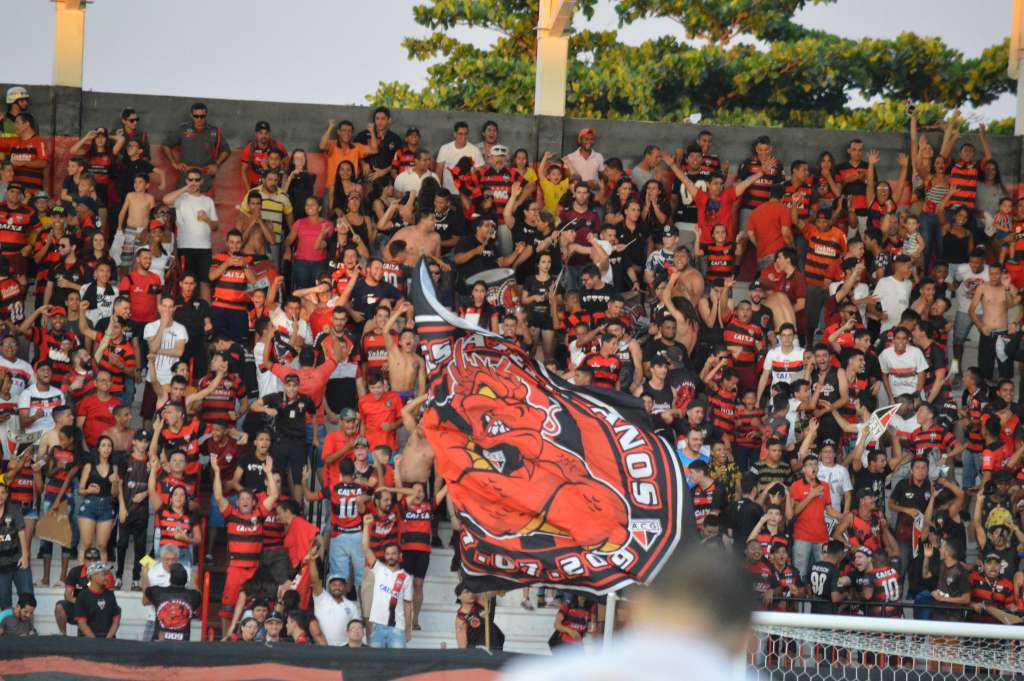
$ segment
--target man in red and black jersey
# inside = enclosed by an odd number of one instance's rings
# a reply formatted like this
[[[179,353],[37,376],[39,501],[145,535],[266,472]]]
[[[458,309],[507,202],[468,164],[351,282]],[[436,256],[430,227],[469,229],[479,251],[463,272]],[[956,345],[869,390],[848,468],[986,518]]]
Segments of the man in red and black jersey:
[[[838,165],[835,170],[834,177],[842,189],[844,196],[852,196],[854,209],[862,228],[867,224],[868,207],[866,199],[868,174],[872,171],[863,157],[863,141],[855,137],[847,146],[847,161]]]
[[[593,386],[612,390],[617,390],[619,386],[622,364],[616,355],[618,340],[612,333],[605,333],[601,335],[597,352],[591,352],[585,356],[580,365],[589,368],[593,373]]]
[[[978,184],[982,178],[981,169],[993,157],[987,141],[985,124],[980,124],[979,129],[979,139],[984,153],[981,162],[975,161],[976,150],[973,144],[964,142],[959,149],[958,158],[949,165],[948,172],[950,197],[949,206],[961,205],[973,211],[976,206]],[[950,160],[953,146],[957,137],[956,131],[962,120],[960,116],[951,116],[947,124],[940,153],[945,159]]]
[[[806,161],[796,160],[791,163],[791,174],[790,181],[785,186],[782,202],[791,208],[792,223],[802,230],[803,225],[812,213],[812,208],[815,202],[814,186],[810,178],[809,166]]]
[[[925,402],[917,408],[916,419],[919,427],[911,433],[910,440],[914,458],[928,458],[932,465],[938,465],[938,454],[943,455],[952,462],[963,451],[963,445],[949,429],[936,422],[936,409],[931,403]]]
[[[404,141],[404,146],[396,151],[391,164],[391,174],[396,177],[413,166],[420,148],[421,136],[419,128],[411,127],[406,130]]]
[[[17,329],[23,335],[29,337],[35,349],[36,361],[48,361],[53,371],[52,383],[57,386],[62,385],[64,379],[71,370],[71,352],[80,345],[78,336],[67,327],[67,313],[64,307],[46,305],[36,309]],[[49,329],[43,324],[36,326],[36,322],[45,313],[49,319]]]
[[[273,472],[272,457],[267,457],[263,467],[267,491],[263,501],[258,504],[253,492],[244,489],[239,492],[236,505],[232,505],[225,496],[217,459],[215,455],[210,458],[213,475],[213,492],[214,500],[225,520],[229,561],[227,571],[227,578],[222,596],[220,613],[223,632],[228,630],[235,604],[243,584],[255,574],[260,564],[260,557],[263,547],[264,522],[265,514],[273,509],[280,493]]]
[[[869,573],[869,583],[862,588],[862,597],[870,603],[865,614],[875,617],[902,618],[903,614],[903,607],[897,604],[901,600],[902,588],[902,576],[899,570],[890,563],[888,552],[883,549],[872,552],[871,559],[872,569]]]
[[[387,374],[387,361],[388,355],[384,337],[386,327],[391,314],[391,307],[381,304],[375,310],[372,317],[368,318],[361,342],[361,354],[363,361],[363,368],[364,372],[374,369],[378,369]],[[399,339],[398,334],[390,332],[393,341],[397,346]]]
[[[423,599],[423,582],[428,569],[431,551],[432,521],[435,503],[440,504],[447,492],[447,488],[442,489],[433,503],[427,498],[425,484],[417,481],[408,488],[395,488],[391,490],[402,497],[398,503],[400,545],[404,570],[413,576],[413,612],[414,616],[413,629],[419,629],[418,619]]]
[[[739,377],[740,390],[756,390],[758,375],[757,367],[760,356],[765,347],[764,332],[760,326],[752,322],[752,307],[749,301],[744,300],[737,304],[732,315],[728,317],[723,332],[723,339],[732,356],[732,366]]]
[[[781,544],[776,544],[771,549],[768,558],[777,585],[774,589],[774,596],[780,599],[774,605],[774,610],[782,612],[797,612],[799,604],[791,602],[787,599],[803,596],[805,590],[805,586],[799,573],[790,561],[788,548]]]
[[[744,569],[750,577],[754,592],[759,595],[762,604],[765,608],[771,603],[775,591],[779,585],[773,570],[764,557],[765,553],[761,543],[754,538],[746,542]]]
[[[111,392],[120,399],[125,396],[126,381],[132,379],[138,363],[133,343],[128,339],[124,327],[117,317],[112,317],[105,332],[95,334],[95,340],[99,342],[95,352],[98,357],[97,364],[99,369],[109,372],[111,380]]]
[[[750,211],[768,201],[771,186],[780,183],[784,180],[782,166],[774,156],[771,140],[768,136],[760,136],[753,142],[753,155],[741,163],[737,172],[737,181],[741,182],[758,173],[764,173],[761,177],[753,182],[742,195],[741,204],[741,223],[745,227],[746,219],[744,213],[748,216]]]
[[[304,471],[303,492],[307,501],[330,500],[330,540],[328,556],[330,573],[341,576],[358,590],[363,580],[365,559],[362,552],[365,503],[370,499],[367,487],[354,479],[354,460],[346,458],[338,462],[337,476],[331,476],[324,489],[313,492],[308,489],[308,468]],[[355,574],[350,574],[349,566],[350,561]]]
[[[16,277],[11,265],[10,259],[5,256],[0,255],[0,327],[10,323],[16,326],[21,324],[25,317],[25,300],[28,288]]]
[[[28,281],[24,278],[27,272],[27,259],[33,248],[29,243],[29,236],[38,224],[38,216],[35,210],[26,203],[24,188],[20,183],[12,182],[7,187],[6,201],[0,204],[0,254],[8,259],[10,268],[7,272],[16,276],[23,285]]]
[[[716,360],[714,356],[710,356],[700,378],[707,388],[708,415],[712,425],[721,438],[731,443],[735,429],[735,420],[738,407],[738,373],[727,365],[733,359],[731,354],[723,352],[723,356]]]
[[[46,144],[38,133],[38,129],[34,116],[27,112],[22,112],[16,118],[14,124],[15,136],[0,138],[0,151],[7,152],[7,157],[14,167],[14,181],[22,185],[29,196],[43,190],[45,169],[49,162]]]
[[[225,243],[226,251],[213,256],[208,279],[212,288],[211,319],[213,326],[236,342],[245,343],[248,337],[248,306],[250,301],[247,289],[250,284],[256,284],[257,277],[251,268],[252,256],[242,254],[242,234],[237,230],[231,230],[226,236]]]
[[[288,153],[285,146],[271,137],[271,127],[268,121],[258,121],[255,126],[253,139],[242,148],[240,169],[243,185],[246,191],[261,183],[262,174],[266,171],[267,159],[271,150],[276,150],[284,156]]]
[[[197,483],[201,468],[199,457],[199,440],[202,433],[202,426],[199,419],[186,417],[183,405],[173,402],[166,404],[162,412],[162,419],[158,419],[153,425],[159,440],[160,461],[167,461],[170,454],[177,451],[184,452],[186,459],[184,478]]]
[[[725,510],[727,503],[725,491],[710,475],[709,464],[699,459],[692,462],[686,469],[686,474],[689,480],[693,485],[692,489],[694,513],[698,532],[703,530],[704,522],[707,517],[713,515],[719,515]]]
[[[1011,613],[1017,612],[1017,608],[1013,584],[1008,578],[1000,576],[1002,561],[1002,557],[997,553],[992,552],[985,555],[982,568],[974,571],[969,575],[971,610],[967,615],[970,622],[997,623],[999,620],[991,614],[988,608],[993,607]]]
[[[225,353],[216,352],[211,356],[209,373],[199,381],[198,388],[201,392],[216,381],[216,386],[202,399],[199,409],[200,419],[207,424],[216,421],[234,423],[249,410],[246,386],[238,374],[228,373],[229,360]]]
[[[472,210],[473,206],[469,199],[477,201],[487,194],[493,198],[495,215],[500,215],[504,209],[505,205],[511,198],[512,186],[516,184],[525,184],[524,180],[521,175],[516,169],[508,167],[508,150],[504,145],[496,144],[491,147],[487,160],[487,164],[473,171],[472,190],[471,196],[462,195],[463,203],[467,210]]]

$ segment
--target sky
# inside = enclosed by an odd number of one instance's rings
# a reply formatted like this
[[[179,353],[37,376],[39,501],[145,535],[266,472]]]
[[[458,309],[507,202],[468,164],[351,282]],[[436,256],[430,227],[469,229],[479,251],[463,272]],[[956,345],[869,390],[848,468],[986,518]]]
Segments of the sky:
[[[426,81],[428,63],[410,61],[400,43],[404,36],[427,34],[413,19],[414,0],[285,0],[95,0],[87,9],[83,88],[99,91],[335,104],[363,104],[381,81],[401,81],[420,88]],[[839,0],[833,4],[809,6],[796,15],[799,23],[852,38],[893,37],[905,30],[938,37],[970,57],[1009,34],[1013,0],[981,0],[966,11],[963,0]],[[53,4],[48,0],[31,0],[19,4],[19,30],[5,33],[7,53],[20,58],[0,60],[0,82],[47,84],[51,82],[53,43]],[[637,22],[621,30],[620,38],[631,45],[665,34],[684,36],[680,27],[669,19]],[[591,22],[576,17],[576,28],[613,29],[617,24],[613,0],[602,0]],[[1016,97],[1008,94],[973,115],[979,121],[1013,116]],[[487,31],[457,28],[452,35],[482,46],[494,39]]]

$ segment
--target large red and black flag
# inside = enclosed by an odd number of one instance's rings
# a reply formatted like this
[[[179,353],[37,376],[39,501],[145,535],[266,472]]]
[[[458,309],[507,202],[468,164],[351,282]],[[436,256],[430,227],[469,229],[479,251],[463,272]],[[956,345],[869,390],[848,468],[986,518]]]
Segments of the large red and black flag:
[[[575,386],[548,372],[515,342],[468,323],[438,303],[425,263],[421,261],[411,281],[410,296],[428,373],[428,396],[421,424],[463,529],[460,540],[463,568],[476,587],[509,588],[509,583],[559,585],[603,594],[652,579],[685,533],[694,536],[689,490],[672,446],[654,433],[639,401],[624,393]]]

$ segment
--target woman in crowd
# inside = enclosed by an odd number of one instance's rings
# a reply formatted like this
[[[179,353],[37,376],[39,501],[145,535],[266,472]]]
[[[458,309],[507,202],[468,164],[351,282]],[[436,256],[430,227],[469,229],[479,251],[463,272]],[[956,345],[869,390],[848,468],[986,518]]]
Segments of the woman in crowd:
[[[100,436],[90,461],[86,462],[81,471],[78,488],[82,501],[78,508],[79,544],[79,560],[84,561],[85,550],[92,547],[98,548],[103,561],[108,561],[108,546],[116,516],[115,499],[119,491],[119,476],[112,459],[114,444],[109,436]]]

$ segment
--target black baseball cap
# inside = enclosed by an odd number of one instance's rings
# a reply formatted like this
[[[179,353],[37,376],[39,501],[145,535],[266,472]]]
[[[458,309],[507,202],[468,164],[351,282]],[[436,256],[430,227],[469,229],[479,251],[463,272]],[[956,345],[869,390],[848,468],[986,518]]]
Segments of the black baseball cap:
[[[421,135],[420,130],[416,127],[410,127],[405,131],[405,136],[407,137],[413,134],[420,135]]]
[[[101,555],[99,549],[95,547],[91,547],[85,550],[84,557],[85,560],[101,560]]]
[[[295,373],[291,373],[286,375],[284,381],[286,383],[294,382],[295,383],[299,383],[300,381],[299,375]]]
[[[146,428],[142,428],[136,430],[133,436],[133,440],[147,441],[151,439],[152,435]]]
[[[260,131],[270,131],[271,129],[269,122],[265,121],[258,121],[255,126],[255,131],[259,132]]]

